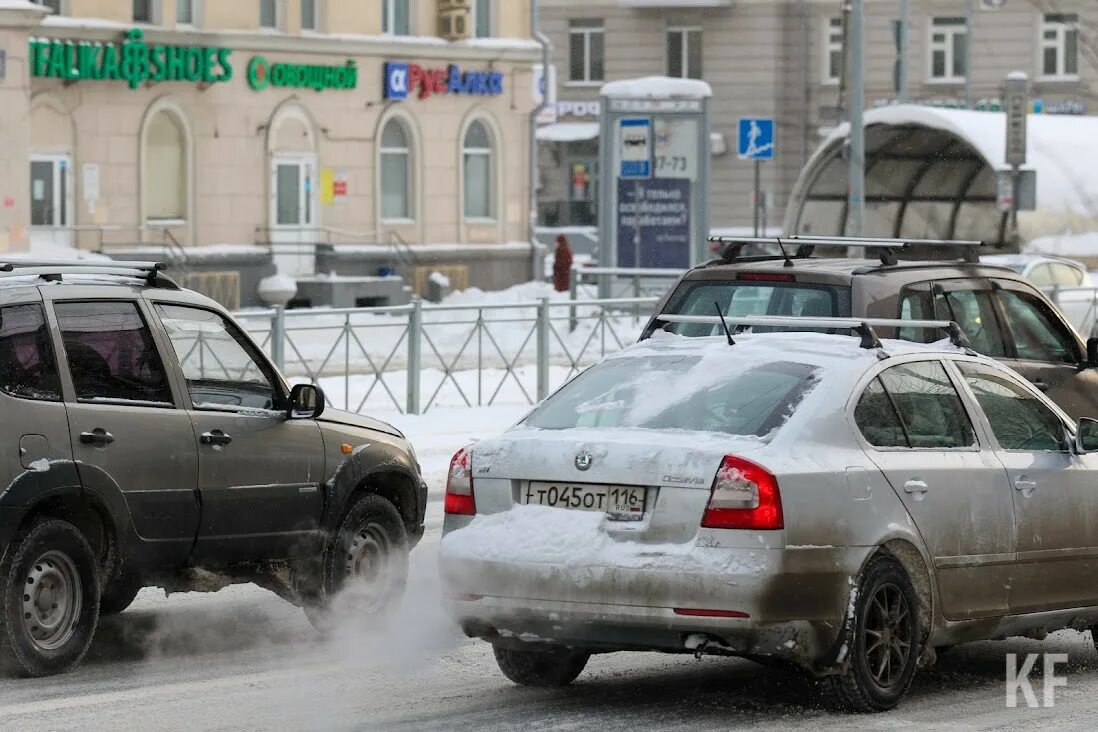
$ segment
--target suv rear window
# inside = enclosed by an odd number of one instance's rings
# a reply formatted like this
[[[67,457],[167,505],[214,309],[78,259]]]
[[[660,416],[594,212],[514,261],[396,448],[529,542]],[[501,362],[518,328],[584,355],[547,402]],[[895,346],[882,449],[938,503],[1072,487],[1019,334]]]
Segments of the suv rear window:
[[[850,315],[849,288],[806,283],[744,280],[684,283],[689,289],[669,302],[664,313],[713,316],[716,312],[715,303],[719,304],[723,313],[730,317],[765,315],[781,315],[805,317],[844,317]],[[681,335],[695,337],[719,334],[719,326],[702,324],[673,324],[668,330]],[[779,328],[752,328],[754,332],[783,330]]]

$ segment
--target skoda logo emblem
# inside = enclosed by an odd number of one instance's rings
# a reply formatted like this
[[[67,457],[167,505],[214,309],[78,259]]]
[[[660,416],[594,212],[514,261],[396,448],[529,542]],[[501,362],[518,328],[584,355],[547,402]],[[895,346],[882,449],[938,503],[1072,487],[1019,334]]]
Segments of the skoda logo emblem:
[[[593,462],[593,456],[588,450],[582,450],[575,456],[575,466],[578,470],[585,471],[589,469]]]

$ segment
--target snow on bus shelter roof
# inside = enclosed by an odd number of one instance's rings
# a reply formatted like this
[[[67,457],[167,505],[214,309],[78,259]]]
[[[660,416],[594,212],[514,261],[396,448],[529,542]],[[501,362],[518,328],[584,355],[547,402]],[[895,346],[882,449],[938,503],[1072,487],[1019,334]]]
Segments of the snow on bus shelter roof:
[[[864,235],[975,239],[1001,244],[1008,237],[1007,216],[996,209],[996,171],[1009,169],[1005,162],[1005,114],[910,105],[894,105],[866,111],[866,206]],[[1024,240],[1052,233],[1087,231],[1098,227],[1098,122],[1094,116],[1028,115],[1027,168],[1037,171],[1037,210],[1019,213],[1019,228]],[[825,139],[802,170],[786,211],[785,231],[820,234],[846,234],[847,164],[841,154],[849,135],[849,124],[841,124]]]

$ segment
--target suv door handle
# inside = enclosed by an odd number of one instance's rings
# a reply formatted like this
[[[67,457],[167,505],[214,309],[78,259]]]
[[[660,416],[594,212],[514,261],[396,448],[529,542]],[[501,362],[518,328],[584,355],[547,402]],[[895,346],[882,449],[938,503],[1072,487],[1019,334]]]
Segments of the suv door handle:
[[[1027,498],[1037,487],[1036,481],[1020,479],[1014,482],[1015,489],[1021,491]]]
[[[215,429],[202,434],[200,438],[200,444],[218,446],[231,444],[232,440],[231,436],[219,429]]]
[[[102,428],[95,428],[94,430],[82,432],[80,438],[81,443],[91,445],[104,446],[114,442],[115,440],[114,436]]]
[[[913,479],[905,482],[904,487],[904,492],[915,494],[924,494],[928,491],[928,486],[926,482],[918,479]]]
[[[1042,392],[1047,392],[1050,387],[1047,383],[1043,381],[1038,378],[1031,381],[1031,382],[1036,388]]]

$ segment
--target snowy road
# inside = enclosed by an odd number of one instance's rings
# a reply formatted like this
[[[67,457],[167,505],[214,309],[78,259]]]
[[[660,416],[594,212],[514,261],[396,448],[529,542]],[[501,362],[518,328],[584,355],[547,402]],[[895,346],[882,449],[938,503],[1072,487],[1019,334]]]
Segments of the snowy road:
[[[909,697],[896,713],[869,717],[847,717],[826,712],[814,687],[796,675],[742,660],[635,654],[596,656],[574,686],[560,690],[531,690],[513,686],[498,673],[488,645],[462,638],[439,611],[436,563],[442,504],[436,500],[430,505],[427,536],[413,554],[412,576],[405,606],[394,622],[368,631],[345,628],[332,641],[319,640],[300,611],[263,590],[245,585],[210,595],[176,595],[166,600],[159,591],[145,590],[130,611],[103,621],[86,663],[70,675],[40,680],[0,680],[0,731],[148,729],[195,730],[560,729],[718,729],[756,727],[776,729],[935,728],[1090,729],[1098,709],[1098,656],[1087,633],[1062,632],[1041,642],[1019,639],[960,646],[918,677]],[[416,441],[436,499],[449,455],[468,435],[493,431],[519,415],[519,409],[470,412],[459,430],[445,414],[410,421],[405,426]],[[1005,653],[1066,652],[1066,688],[1058,688],[1055,709],[1005,708]],[[1040,699],[1040,679],[1033,680]]]

